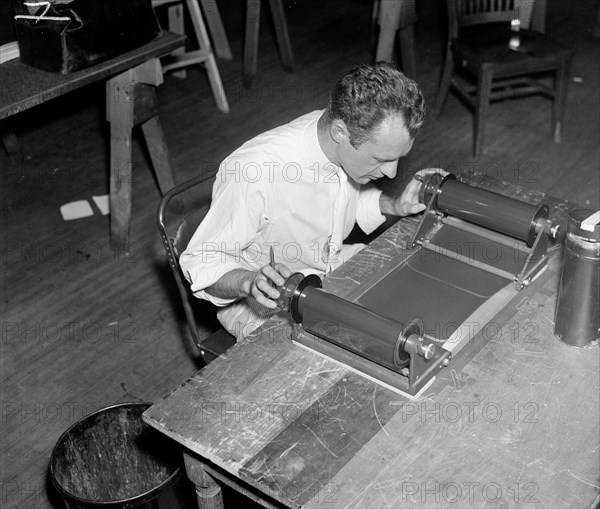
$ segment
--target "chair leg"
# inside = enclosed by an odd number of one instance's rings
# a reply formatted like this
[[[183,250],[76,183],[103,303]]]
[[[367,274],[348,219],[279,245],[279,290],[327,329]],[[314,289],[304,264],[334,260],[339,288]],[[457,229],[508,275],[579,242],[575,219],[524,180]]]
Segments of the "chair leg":
[[[232,59],[232,54],[216,2],[211,0],[200,0],[213,41],[214,51],[218,57],[226,59]]]
[[[374,48],[377,42],[378,30],[378,15],[380,7],[380,0],[374,0],[372,10],[371,17],[371,21],[369,33],[370,45]]]
[[[409,25],[409,26],[402,28],[397,32],[400,40],[400,45],[402,68],[405,74],[414,80],[417,80],[417,70],[414,37],[414,25]]]
[[[229,108],[228,102],[220,76],[220,74],[213,54],[210,54],[206,61],[206,67],[208,74],[210,87],[213,93],[214,99],[218,109],[224,113],[229,113],[230,109]]]
[[[246,17],[245,36],[243,66],[243,82],[245,87],[250,87],[257,71],[258,36],[259,37],[261,1],[259,0],[248,0],[246,8]]]
[[[392,62],[394,58],[396,37],[396,34],[400,27],[400,21],[405,7],[402,1],[392,0],[380,0],[378,3],[377,21],[379,25],[379,33],[375,57],[375,61],[383,61]]]
[[[229,113],[229,107],[214,56],[208,33],[205,26],[200,8],[197,0],[187,0],[187,4],[192,22],[200,48],[207,53],[206,62],[206,67],[209,77],[209,81],[213,94],[215,102],[219,110],[225,113]]]
[[[450,87],[454,70],[454,63],[450,47],[448,44],[445,60],[443,71],[441,76],[433,114],[436,119],[440,115],[446,100]]]
[[[554,99],[552,110],[552,123],[554,142],[557,143],[561,143],[561,132],[564,116],[569,80],[571,60],[570,58],[566,60],[563,60],[556,71]]]
[[[375,57],[375,61],[383,61],[392,62],[394,53],[394,48],[396,35],[396,31],[393,27],[382,25],[380,28]]]
[[[291,72],[293,72],[294,61],[284,11],[281,0],[270,0],[270,7],[274,25],[276,38],[278,43],[284,70]]]
[[[473,155],[477,158],[481,156],[485,135],[485,122],[489,108],[493,71],[485,67],[479,71],[478,77],[477,92],[474,126]]]

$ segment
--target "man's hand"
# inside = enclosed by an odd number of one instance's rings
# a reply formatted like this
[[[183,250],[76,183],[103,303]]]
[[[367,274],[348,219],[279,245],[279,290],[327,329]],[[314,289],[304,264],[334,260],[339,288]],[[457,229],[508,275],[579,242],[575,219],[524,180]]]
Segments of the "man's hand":
[[[280,293],[274,286],[281,287],[287,278],[291,276],[292,272],[284,264],[275,264],[274,267],[269,264],[254,272],[243,287],[246,294],[256,299],[260,304],[273,309],[277,307],[276,301],[279,297]]]
[[[274,266],[266,265],[257,271],[253,271],[244,269],[235,269],[224,274],[219,280],[209,287],[205,289],[206,292],[216,297],[227,299],[238,299],[251,296],[264,306],[273,309],[277,307],[275,300],[279,297],[279,292],[274,286],[282,286],[286,279],[293,274],[291,270],[282,264],[274,264]]]
[[[413,177],[402,193],[400,197],[396,198],[387,197],[382,195],[380,199],[380,203],[381,213],[386,214],[400,216],[406,216],[419,213],[426,209],[426,205],[419,202],[419,193],[422,183]],[[423,177],[431,174],[438,173],[444,176],[449,173],[439,168],[428,168],[416,172],[415,176]]]

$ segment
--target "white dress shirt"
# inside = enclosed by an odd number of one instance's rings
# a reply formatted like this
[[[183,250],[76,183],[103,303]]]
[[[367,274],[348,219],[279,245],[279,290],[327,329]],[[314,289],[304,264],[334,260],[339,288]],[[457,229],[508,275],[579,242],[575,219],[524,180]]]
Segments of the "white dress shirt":
[[[356,222],[367,235],[375,230],[385,219],[379,208],[380,190],[371,185],[362,186],[349,179],[345,172],[327,159],[320,146],[317,135],[317,123],[323,111],[314,111],[291,122],[262,134],[247,142],[223,161],[216,176],[210,210],[180,257],[180,263],[195,295],[219,306],[218,318],[227,330],[238,338],[243,337],[275,313],[251,298],[239,300],[218,298],[204,291],[232,269],[257,270],[270,263],[270,245],[274,248],[276,262],[285,264],[292,272],[326,274],[358,251],[363,245],[343,245],[343,240],[348,236]]]

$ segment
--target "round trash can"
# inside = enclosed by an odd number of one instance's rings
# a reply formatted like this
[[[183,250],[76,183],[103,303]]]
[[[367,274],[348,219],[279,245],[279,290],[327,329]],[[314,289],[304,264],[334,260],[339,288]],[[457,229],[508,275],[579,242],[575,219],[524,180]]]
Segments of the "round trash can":
[[[183,462],[181,451],[173,445],[173,441],[144,423],[141,414],[149,407],[149,403],[126,403],[105,408],[83,418],[62,434],[53,450],[50,463],[50,474],[54,486],[63,499],[67,508],[117,508],[156,507],[157,498],[177,482],[183,474]]]

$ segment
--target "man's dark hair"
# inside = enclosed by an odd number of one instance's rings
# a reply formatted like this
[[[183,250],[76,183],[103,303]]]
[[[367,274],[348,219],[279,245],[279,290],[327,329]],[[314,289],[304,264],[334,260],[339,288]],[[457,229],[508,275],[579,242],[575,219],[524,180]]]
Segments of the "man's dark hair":
[[[404,125],[413,140],[422,126],[425,115],[425,102],[418,85],[392,65],[386,62],[379,62],[373,65],[360,65],[350,70],[335,85],[331,93],[325,117],[329,126],[336,119],[344,120],[350,135],[350,142],[355,148],[372,137],[373,131],[382,121],[392,115],[400,113],[404,120]]]

